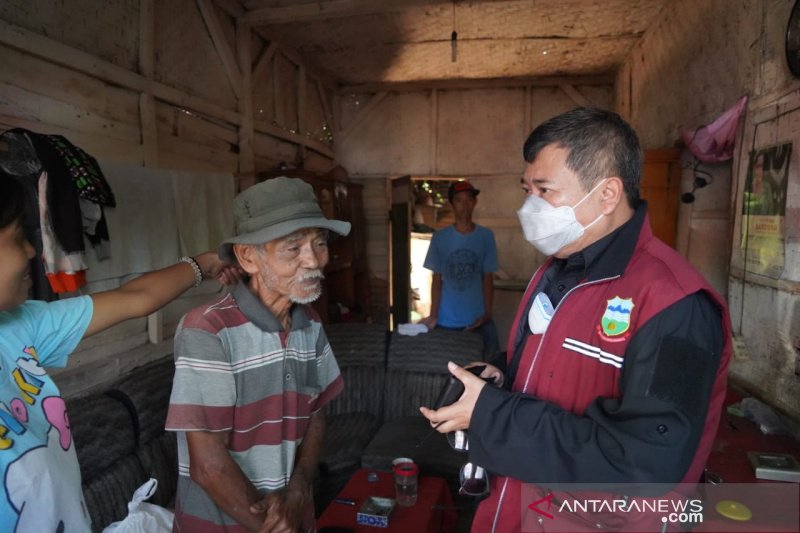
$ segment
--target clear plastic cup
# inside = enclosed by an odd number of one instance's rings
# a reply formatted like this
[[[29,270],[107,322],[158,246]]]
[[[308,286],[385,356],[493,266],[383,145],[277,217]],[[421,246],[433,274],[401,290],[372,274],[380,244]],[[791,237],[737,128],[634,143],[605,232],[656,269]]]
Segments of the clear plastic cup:
[[[412,506],[416,503],[418,490],[418,466],[412,462],[402,462],[394,465],[394,474],[396,494],[396,500],[398,505],[407,507]]]

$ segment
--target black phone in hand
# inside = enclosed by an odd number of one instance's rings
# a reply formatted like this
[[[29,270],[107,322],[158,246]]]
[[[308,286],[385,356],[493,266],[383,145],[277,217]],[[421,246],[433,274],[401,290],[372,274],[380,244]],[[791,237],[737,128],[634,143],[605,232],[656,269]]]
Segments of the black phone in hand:
[[[435,404],[434,409],[437,410],[443,407],[450,405],[458,400],[464,391],[464,387],[463,383],[451,374],[447,382],[441,391]],[[465,369],[480,378],[480,375],[486,367],[486,365],[478,365],[471,367]],[[488,382],[492,382],[490,378],[481,378]]]

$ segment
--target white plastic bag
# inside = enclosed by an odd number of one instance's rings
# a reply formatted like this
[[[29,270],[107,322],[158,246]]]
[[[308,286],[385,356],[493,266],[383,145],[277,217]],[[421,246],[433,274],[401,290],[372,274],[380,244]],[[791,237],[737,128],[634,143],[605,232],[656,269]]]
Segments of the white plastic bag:
[[[151,478],[134,492],[133,498],[128,504],[128,515],[124,520],[112,523],[104,529],[102,533],[171,533],[174,513],[165,508],[145,502],[154,494],[158,484],[157,479]]]

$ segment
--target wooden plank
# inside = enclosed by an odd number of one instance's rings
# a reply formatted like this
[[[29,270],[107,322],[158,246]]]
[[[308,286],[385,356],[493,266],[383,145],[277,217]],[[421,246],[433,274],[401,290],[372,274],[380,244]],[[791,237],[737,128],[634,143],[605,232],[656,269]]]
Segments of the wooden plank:
[[[19,117],[0,114],[0,129],[23,128],[33,131],[44,131],[48,133],[62,135],[68,138],[72,143],[95,156],[116,160],[140,164],[143,160],[143,152],[142,145],[138,143],[132,143],[113,139],[106,136],[78,131],[65,127],[48,124],[43,126],[41,122],[33,121]]]
[[[525,86],[524,103],[524,109],[523,126],[524,130],[523,135],[527,136],[532,130],[532,111],[533,107],[532,96],[533,92],[530,86]]]
[[[333,127],[333,116],[331,112],[331,108],[329,103],[327,97],[324,86],[317,80],[316,84],[318,95],[323,112],[325,121],[329,127],[330,131],[335,131]]]
[[[305,146],[333,159],[335,158],[335,154],[331,148],[323,143],[313,139],[307,138],[296,133],[292,133],[279,127],[270,124],[263,121],[255,120],[254,125],[254,131],[268,134],[273,136],[296,144]]]
[[[140,0],[139,4],[140,14],[139,27],[140,31],[139,40],[139,71],[142,76],[152,80],[154,72],[155,47],[154,42],[154,18],[155,14],[154,5],[154,0]]]
[[[271,63],[273,57],[278,49],[278,45],[272,41],[256,62],[252,70],[251,79],[259,79],[264,73]]]
[[[558,87],[578,106],[592,106],[592,102],[576,89],[574,85],[570,84],[563,84]]]
[[[157,98],[174,105],[187,110],[204,114],[214,118],[220,119],[235,125],[241,124],[241,117],[239,113],[223,108],[204,99],[188,95],[177,89],[158,83],[153,83],[153,93]]]
[[[436,175],[438,172],[437,166],[438,136],[438,93],[436,89],[431,90],[430,128],[429,149],[429,157],[431,173]]]
[[[338,93],[334,92],[332,96],[333,100],[332,99],[333,123],[331,129],[333,136],[334,144],[338,143],[338,137],[342,129],[341,124],[342,120],[341,119],[342,111],[341,107],[342,103],[342,99]]]
[[[202,162],[204,167],[211,167],[233,172],[238,166],[238,159],[236,155],[229,152],[224,152],[207,147],[198,145],[173,136],[162,135],[159,139],[159,161],[170,160],[174,160],[174,157],[170,157],[167,153],[180,156],[185,159],[192,160],[199,163]]]
[[[338,86],[336,79],[328,73],[324,73],[318,70],[310,68],[306,61],[296,52],[287,46],[283,46],[281,42],[263,28],[253,28],[256,34],[266,41],[271,43],[275,43],[279,47],[282,54],[297,65],[304,65],[307,69],[308,75],[323,83],[327,88],[334,89]]]
[[[248,25],[264,25],[279,24],[291,22],[302,22],[374,14],[393,13],[411,10],[416,5],[430,5],[430,0],[405,0],[401,2],[394,0],[321,0],[311,3],[282,6],[272,6],[251,10],[241,18]]]
[[[340,141],[344,141],[347,137],[353,133],[357,128],[387,96],[389,92],[382,92],[374,95],[367,104],[354,118],[352,122],[345,131],[340,134]]]
[[[211,0],[196,0],[207,29],[210,35],[216,50],[221,60],[231,86],[237,99],[241,99],[243,91],[242,74],[237,63],[236,57],[229,43],[226,38],[216,12],[214,4]]]
[[[89,54],[49,38],[40,35],[0,19],[0,42],[33,55],[91,74],[99,78],[121,85],[141,90],[145,88],[145,79],[141,76],[128,70],[97,58]]]
[[[544,77],[504,78],[436,80],[405,82],[374,83],[340,86],[336,91],[341,94],[374,93],[384,91],[421,91],[435,89],[443,90],[460,89],[509,88],[529,86],[533,87],[544,86],[560,86],[565,84],[580,85],[613,85],[615,80],[614,75],[595,75],[593,76]]]
[[[306,111],[306,67],[300,64],[299,68],[297,84],[297,116],[298,132],[300,135],[307,136]],[[306,154],[305,145],[300,145],[300,154],[301,168],[305,168]]]
[[[147,316],[147,331],[150,344],[157,344],[164,340],[163,314],[160,310]]]
[[[140,0],[139,72],[149,80],[145,91],[140,94],[139,103],[141,138],[144,155],[144,165],[148,167],[158,167],[158,144],[155,101],[152,92],[152,82],[154,75],[155,50],[154,39],[154,0]],[[151,321],[148,317],[148,330],[151,334],[150,342],[155,343],[153,335],[163,335],[163,330],[160,326],[160,318]]]
[[[304,136],[306,133],[307,128],[306,119],[306,70],[304,66],[300,64],[298,73],[297,94],[297,112],[298,132]]]
[[[237,20],[236,29],[238,67],[241,73],[242,89],[241,97],[239,101],[239,111],[242,117],[242,122],[239,127],[238,144],[239,148],[238,167],[239,173],[254,173],[255,169],[254,154],[254,130],[252,72],[251,29]]]
[[[238,114],[205,99],[189,95],[179,90],[157,82],[150,82],[145,77],[54,40],[16,26],[0,19],[0,42],[13,48],[89,75],[107,82],[141,92],[146,92],[151,85],[154,96],[170,103],[219,118],[238,125],[241,121]]]
[[[148,167],[158,167],[158,138],[156,120],[155,102],[152,94],[144,93],[140,93],[141,141],[144,153],[144,164]]]
[[[238,0],[214,0],[214,3],[233,18],[237,19],[243,16],[246,12]]]
[[[200,116],[186,113],[166,104],[161,104],[160,115],[167,113],[175,117],[170,121],[162,121],[163,125],[160,129],[169,134],[188,140],[220,149],[225,149],[229,150],[231,146],[237,145],[239,138],[237,130],[207,120]]]
[[[42,122],[33,121],[18,117],[0,114],[0,129],[23,128],[33,131],[41,131],[45,130],[49,133],[66,136],[74,144],[96,156],[104,156],[110,159],[115,159],[133,162],[141,162],[143,156],[141,143],[132,143],[111,139],[102,135],[96,135],[59,126],[48,124],[43,128]]]
[[[139,109],[138,94],[134,91],[109,84],[99,79],[60,65],[54,64],[0,44],[0,80],[34,93],[40,94],[119,121],[134,124],[139,122]]]
[[[159,150],[159,162],[161,168],[200,172],[216,172],[235,173],[237,163],[235,157],[231,165],[227,167],[226,162],[200,160],[194,157],[164,149]]]
[[[140,131],[139,126],[135,124],[125,123],[103,117],[79,107],[42,95],[37,94],[8,83],[0,82],[0,114],[19,117],[39,124],[38,131],[49,129],[51,125],[99,134],[138,144],[140,140]]]

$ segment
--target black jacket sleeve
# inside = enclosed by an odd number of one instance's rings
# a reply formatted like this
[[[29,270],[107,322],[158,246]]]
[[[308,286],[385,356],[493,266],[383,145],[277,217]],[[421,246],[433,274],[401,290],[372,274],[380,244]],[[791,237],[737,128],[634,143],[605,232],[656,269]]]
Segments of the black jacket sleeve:
[[[469,427],[470,460],[496,473],[539,484],[568,483],[673,483],[681,480],[689,466],[703,431],[708,402],[724,345],[720,311],[705,293],[696,293],[686,297],[655,316],[638,330],[628,346],[620,380],[621,397],[617,399],[597,397],[581,416],[529,395],[485,386],[479,397]]]

